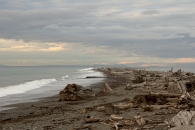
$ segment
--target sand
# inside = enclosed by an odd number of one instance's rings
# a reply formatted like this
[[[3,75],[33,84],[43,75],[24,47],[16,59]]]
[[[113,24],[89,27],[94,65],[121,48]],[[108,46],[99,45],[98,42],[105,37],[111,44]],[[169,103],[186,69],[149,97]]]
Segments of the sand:
[[[91,85],[91,88],[95,90],[96,96],[94,97],[90,97],[86,99],[78,101],[58,101],[59,97],[57,93],[56,96],[46,98],[36,102],[21,103],[19,104],[11,105],[11,107],[18,107],[13,109],[7,110],[0,112],[0,129],[27,130],[47,130],[51,129],[56,130],[72,130],[74,129],[87,130],[90,128],[85,128],[81,129],[82,126],[86,127],[87,126],[94,130],[115,130],[113,123],[117,122],[110,119],[110,115],[103,111],[98,111],[95,109],[99,106],[105,106],[111,104],[115,104],[123,102],[130,102],[137,95],[144,94],[148,94],[148,87],[139,87],[128,90],[125,89],[127,84],[131,83],[132,73],[131,69],[127,70],[123,69],[114,69],[118,71],[112,73],[104,72],[107,76],[106,81],[101,82]],[[168,129],[168,125],[163,124],[165,120],[170,120],[177,113],[169,113],[170,109],[164,109],[151,111],[144,111],[143,108],[137,107],[122,110],[116,115],[124,118],[122,119],[129,121],[133,121],[133,125],[119,125],[119,130],[122,129],[130,130],[131,129],[154,129],[159,130],[164,129]],[[140,126],[136,123],[134,117],[134,116],[139,115],[144,118],[150,120],[157,121],[163,123],[157,123],[160,125],[151,124]],[[164,91],[163,85],[160,78],[150,82],[150,85],[155,84],[151,87],[153,92]],[[103,86],[103,83],[108,83],[113,90],[113,92],[107,93],[99,92],[101,87]],[[86,123],[83,119],[89,117],[99,118],[101,121],[90,123]],[[158,87],[154,87],[156,82],[158,83]]]

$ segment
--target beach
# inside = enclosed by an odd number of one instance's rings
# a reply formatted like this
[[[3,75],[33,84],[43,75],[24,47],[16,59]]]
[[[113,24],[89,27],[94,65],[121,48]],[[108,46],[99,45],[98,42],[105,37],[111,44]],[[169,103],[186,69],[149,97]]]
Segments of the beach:
[[[159,130],[168,129],[170,128],[169,121],[179,112],[181,108],[175,107],[177,105],[177,101],[163,103],[163,101],[168,100],[167,97],[171,100],[178,98],[179,100],[179,96],[171,97],[175,95],[166,96],[166,100],[162,95],[160,97],[155,95],[160,94],[167,94],[167,90],[165,85],[166,81],[164,75],[175,74],[172,72],[164,72],[140,70],[135,70],[131,68],[102,68],[96,70],[103,73],[106,77],[105,79],[89,86],[88,87],[92,88],[94,95],[89,97],[82,100],[72,101],[59,101],[59,95],[57,92],[55,96],[43,98],[36,102],[18,103],[20,104],[11,105],[8,107],[16,107],[13,109],[6,110],[0,112],[0,129],[29,130],[77,130],[123,130],[146,129],[152,130],[154,129]],[[150,101],[146,100],[147,101],[140,100],[143,95],[152,95],[152,99]],[[135,74],[141,75],[144,77],[144,81],[133,79]],[[103,91],[102,88],[106,83],[111,89],[111,91]],[[144,118],[144,123],[139,124],[138,120]],[[173,79],[178,76],[170,76],[169,81]],[[139,98],[135,98],[137,95]],[[164,98],[161,102],[161,98]],[[182,109],[188,109],[187,107]]]

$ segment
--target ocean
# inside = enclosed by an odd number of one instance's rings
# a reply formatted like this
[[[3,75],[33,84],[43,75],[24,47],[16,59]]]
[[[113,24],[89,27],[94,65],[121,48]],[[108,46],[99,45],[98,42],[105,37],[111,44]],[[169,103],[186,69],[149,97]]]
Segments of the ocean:
[[[19,66],[11,67],[13,66],[0,66],[0,111],[4,110],[5,109],[10,109],[7,107],[2,107],[2,106],[20,103],[36,101],[42,98],[47,97],[53,96],[59,93],[59,91],[63,89],[67,84],[71,84],[74,83],[79,84],[83,86],[89,86],[94,83],[103,81],[104,79],[103,78],[85,79],[88,76],[105,76],[100,72],[95,71],[92,67],[73,66],[75,67],[67,66],[27,66],[23,67]]]

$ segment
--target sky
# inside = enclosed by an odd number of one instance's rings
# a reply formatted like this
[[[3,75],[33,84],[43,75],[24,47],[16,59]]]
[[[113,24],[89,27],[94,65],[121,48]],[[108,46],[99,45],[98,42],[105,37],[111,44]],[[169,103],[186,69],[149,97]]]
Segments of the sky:
[[[195,1],[193,0],[137,0],[62,0],[0,0],[0,64],[15,66],[50,65],[89,65],[94,63],[99,64],[125,64],[123,65],[139,64],[144,67],[153,65],[158,66],[163,66],[177,63],[181,64],[186,63],[195,63]]]

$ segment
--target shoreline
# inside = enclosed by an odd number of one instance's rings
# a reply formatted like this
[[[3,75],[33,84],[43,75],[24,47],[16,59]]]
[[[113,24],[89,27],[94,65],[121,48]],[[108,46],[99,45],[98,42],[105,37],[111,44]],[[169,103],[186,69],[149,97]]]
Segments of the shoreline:
[[[13,104],[2,106],[0,107],[4,110],[0,110],[0,114],[7,111],[8,109],[8,111],[14,109],[18,109],[16,108],[20,109],[20,107],[25,105],[28,104],[35,104],[41,102],[45,102],[55,100],[57,101],[59,98],[59,94],[56,94],[56,95],[45,97],[33,99],[35,101],[28,101],[20,103]],[[94,89],[92,90],[96,93],[98,92],[100,88],[99,89],[99,84],[103,84],[107,79],[106,78],[108,77],[103,77],[105,78],[101,81],[96,82],[89,85],[87,86],[89,86]],[[88,78],[83,78],[86,79]]]
[[[107,77],[104,81],[100,82],[90,85],[97,95],[87,98],[83,100],[73,101],[59,101],[59,94],[51,97],[44,98],[37,102],[32,102],[9,105],[10,106],[19,106],[17,108],[6,110],[0,112],[0,129],[25,129],[41,129],[45,130],[49,129],[60,130],[81,130],[87,128],[94,130],[115,130],[117,126],[121,129],[132,129],[136,128],[141,129],[165,129],[169,129],[169,125],[164,121],[169,121],[181,110],[170,105],[161,109],[151,109],[151,107],[146,104],[150,102],[145,101],[141,103],[134,97],[138,96],[140,99],[144,95],[151,95],[151,91],[155,96],[155,93],[168,93],[164,86],[165,80],[163,76],[170,73],[169,72],[145,71],[141,74],[138,74],[142,71],[125,68],[114,68],[110,69],[96,69],[106,75]],[[133,74],[139,75],[143,75],[148,80],[146,84],[143,85],[144,82],[136,84],[131,82],[137,81],[133,79]],[[128,108],[122,109],[118,109],[113,113],[110,108],[110,107],[119,105],[123,104],[128,104]],[[100,88],[103,86],[103,83],[107,83],[113,91],[109,92],[102,92]],[[146,124],[140,125],[136,122],[135,117],[138,116],[143,117],[147,122]],[[89,123],[86,122],[86,119],[98,119],[100,120]],[[122,117],[122,119],[115,120],[112,116],[114,114],[119,117]],[[160,103],[155,98],[155,104]],[[170,80],[174,79],[176,77],[170,77]],[[115,124],[118,123],[118,126]],[[171,73],[172,75],[175,73]]]

